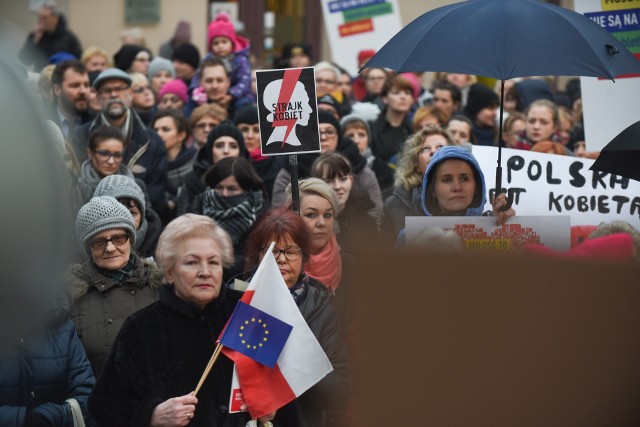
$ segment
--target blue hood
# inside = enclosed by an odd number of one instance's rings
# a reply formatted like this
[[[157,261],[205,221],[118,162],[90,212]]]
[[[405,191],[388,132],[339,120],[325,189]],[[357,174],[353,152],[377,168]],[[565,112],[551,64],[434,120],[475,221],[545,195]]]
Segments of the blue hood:
[[[470,151],[460,146],[445,146],[436,151],[429,164],[424,175],[423,180],[421,196],[421,203],[422,209],[427,216],[433,216],[427,208],[425,200],[426,191],[428,187],[428,181],[433,178],[431,172],[436,165],[447,159],[459,159],[468,162],[477,172],[480,178],[482,195],[479,205],[468,208],[466,212],[465,216],[481,216],[486,202],[486,189],[484,176],[480,167],[477,161]]]

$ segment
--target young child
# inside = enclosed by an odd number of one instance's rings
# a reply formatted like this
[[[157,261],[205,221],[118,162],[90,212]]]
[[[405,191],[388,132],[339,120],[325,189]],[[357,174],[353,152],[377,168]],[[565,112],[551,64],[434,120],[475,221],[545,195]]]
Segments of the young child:
[[[236,110],[251,102],[251,69],[249,59],[249,52],[250,46],[248,40],[235,34],[233,23],[230,22],[229,17],[226,13],[220,12],[216,17],[209,25],[208,32],[208,42],[209,52],[204,58],[213,57],[223,61],[231,82],[228,97],[232,98]],[[195,83],[199,86],[199,81]]]

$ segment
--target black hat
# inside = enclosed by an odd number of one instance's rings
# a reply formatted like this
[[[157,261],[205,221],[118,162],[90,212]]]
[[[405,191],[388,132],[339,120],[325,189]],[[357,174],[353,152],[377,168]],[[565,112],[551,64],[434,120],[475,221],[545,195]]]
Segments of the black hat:
[[[341,134],[341,128],[340,124],[338,120],[334,115],[327,111],[326,110],[318,109],[318,117],[319,123],[328,123],[334,126],[334,127],[340,136]]]
[[[334,108],[340,117],[342,116],[342,106],[336,99],[336,98],[329,94],[324,94],[326,95],[323,95],[317,99],[317,104],[323,104],[328,105]]]
[[[464,113],[474,122],[478,113],[483,109],[489,107],[499,107],[499,101],[498,96],[494,91],[483,84],[477,83],[470,86],[466,108],[464,108]]]
[[[237,125],[242,123],[245,124],[254,124],[258,123],[258,111],[256,105],[247,105],[238,110],[235,115],[234,119],[234,123]]]
[[[207,138],[207,142],[203,148],[208,159],[213,165],[212,150],[214,142],[219,138],[223,136],[230,136],[238,142],[240,150],[240,157],[249,158],[249,154],[245,144],[244,138],[242,133],[230,120],[226,119],[214,127],[210,132]]]
[[[113,56],[115,67],[126,72],[128,71],[136,57],[144,48],[138,45],[129,44],[125,44]]]
[[[309,57],[311,57],[311,46],[305,43],[287,43],[283,46],[282,53],[282,60],[288,60],[292,55],[297,54],[304,54]]]
[[[171,60],[178,60],[185,63],[191,65],[194,69],[198,69],[200,62],[200,55],[198,50],[196,46],[190,43],[184,43],[175,49],[172,56]]]

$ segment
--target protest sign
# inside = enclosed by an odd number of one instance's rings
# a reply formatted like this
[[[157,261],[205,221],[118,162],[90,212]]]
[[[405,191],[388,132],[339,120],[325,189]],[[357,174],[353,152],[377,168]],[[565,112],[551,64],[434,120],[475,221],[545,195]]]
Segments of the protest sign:
[[[424,231],[431,227],[438,227],[444,230],[451,230],[459,236],[465,249],[475,251],[517,251],[530,244],[540,244],[561,251],[570,249],[570,225],[568,216],[540,217],[517,216],[510,219],[508,223],[498,227],[494,217],[465,217],[425,216],[423,217],[406,217],[406,225],[405,232],[407,246],[419,245],[423,242]]]
[[[400,31],[402,27],[397,0],[322,0],[322,6],[325,28],[332,54],[332,60],[346,69],[352,76],[358,72],[357,56],[359,51],[372,49],[376,50],[383,45],[394,35]]]
[[[513,207],[519,216],[570,215],[572,225],[597,225],[602,222],[617,220],[627,221],[636,228],[640,228],[640,182],[602,172],[589,170],[594,161],[587,159],[503,148],[502,153],[503,179],[502,185],[509,190],[509,195],[514,197]],[[481,167],[490,193],[494,190],[497,148],[474,146],[473,153]],[[492,209],[488,202],[485,209]]]
[[[262,154],[266,156],[273,155],[300,154],[320,151],[320,143],[317,113],[316,93],[313,67],[257,71],[256,75],[258,110]]]
[[[638,99],[640,99],[640,75],[618,76],[614,82],[609,80],[590,77],[580,77],[586,142],[586,146],[589,151],[599,151],[618,134],[627,127],[638,120]],[[608,31],[626,47],[640,61],[640,0],[582,0],[575,3],[575,11],[583,14]]]

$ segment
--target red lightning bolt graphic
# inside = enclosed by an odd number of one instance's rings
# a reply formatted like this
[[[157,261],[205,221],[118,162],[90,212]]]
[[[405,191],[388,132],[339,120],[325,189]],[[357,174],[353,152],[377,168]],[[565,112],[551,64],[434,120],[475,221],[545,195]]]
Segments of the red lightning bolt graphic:
[[[289,69],[284,72],[283,81],[279,95],[278,101],[278,105],[282,105],[282,103],[289,103],[290,100],[295,87],[302,70],[300,69]],[[277,120],[277,119],[272,122],[272,127],[283,126],[287,127],[281,148],[283,147],[289,135],[293,129],[297,120],[293,119]]]

